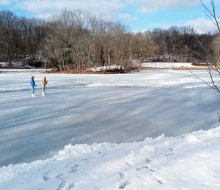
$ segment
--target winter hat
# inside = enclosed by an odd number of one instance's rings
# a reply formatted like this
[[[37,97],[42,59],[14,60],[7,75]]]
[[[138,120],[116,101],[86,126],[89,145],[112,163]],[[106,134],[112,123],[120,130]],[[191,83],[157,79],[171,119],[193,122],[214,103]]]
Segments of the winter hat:
[[[34,76],[30,77],[33,79],[34,79]]]

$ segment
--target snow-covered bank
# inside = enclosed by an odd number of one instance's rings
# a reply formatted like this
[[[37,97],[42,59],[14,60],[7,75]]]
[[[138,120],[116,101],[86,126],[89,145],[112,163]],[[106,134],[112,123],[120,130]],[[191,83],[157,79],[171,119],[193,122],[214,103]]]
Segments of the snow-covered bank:
[[[6,73],[25,73],[26,71],[26,73],[41,72],[45,72],[45,69],[8,69],[0,68],[0,74],[1,72]]]
[[[204,69],[206,68],[204,64],[204,66],[195,66],[191,64],[193,63],[181,63],[165,62],[146,62],[142,64],[142,67],[156,68],[161,69],[175,69],[173,68],[178,69],[178,68],[181,69],[181,68],[184,69],[188,68],[195,69]]]
[[[59,152],[52,158],[41,161],[37,161],[27,164],[12,165],[0,168],[0,189],[9,190],[30,190],[34,189],[41,190],[113,190],[121,189],[134,190],[147,190],[145,189],[155,190],[220,190],[220,155],[219,151],[220,147],[220,127],[206,131],[199,131],[177,137],[167,137],[161,136],[155,139],[147,137],[144,141],[138,142],[118,144],[105,143],[89,145],[67,145],[63,150]]]

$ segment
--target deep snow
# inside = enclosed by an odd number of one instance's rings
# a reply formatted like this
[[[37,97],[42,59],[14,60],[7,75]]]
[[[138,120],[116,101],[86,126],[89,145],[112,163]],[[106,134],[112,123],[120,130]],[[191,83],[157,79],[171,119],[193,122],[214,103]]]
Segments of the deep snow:
[[[27,73],[0,73],[0,175],[0,189],[9,190],[53,190],[111,190],[118,189],[143,190],[147,189],[156,190],[205,190],[209,189],[214,190],[220,189],[220,157],[219,153],[220,143],[220,128],[215,128],[218,124],[219,96],[187,71],[160,70],[162,71],[144,71],[139,73],[111,75],[82,75]],[[31,97],[29,78],[34,74],[38,86],[36,97]],[[46,75],[49,81],[46,96],[41,96],[41,79]],[[205,71],[193,71],[204,80],[210,79]],[[11,163],[16,165],[7,165]]]
[[[43,161],[37,161],[27,164],[12,165],[0,168],[0,189],[5,190],[76,190],[118,190],[122,189],[131,190],[147,190],[145,189],[155,190],[219,190],[220,186],[220,156],[219,152],[220,146],[220,128],[203,131],[195,132],[177,137],[167,137],[161,136],[155,139],[148,138],[143,141],[139,142],[116,144],[105,143],[89,145],[68,145],[54,157]]]

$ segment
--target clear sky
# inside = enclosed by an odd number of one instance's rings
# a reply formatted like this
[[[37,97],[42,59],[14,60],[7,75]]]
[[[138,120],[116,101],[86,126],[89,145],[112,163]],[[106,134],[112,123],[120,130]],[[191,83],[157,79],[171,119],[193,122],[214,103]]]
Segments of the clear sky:
[[[201,5],[200,0],[0,0],[0,10],[9,10],[20,16],[33,17],[46,18],[58,13],[61,10],[65,9],[69,10],[73,10],[77,9],[86,10],[90,11],[93,15],[97,15],[101,16],[107,20],[115,21],[119,21],[128,26],[133,31],[140,31],[157,28],[168,28],[173,25],[180,26],[190,25],[194,27],[199,33],[203,33],[216,30],[213,24],[204,12],[204,9]],[[220,15],[220,1],[216,0],[216,10]],[[204,0],[205,3],[210,4],[210,0]]]

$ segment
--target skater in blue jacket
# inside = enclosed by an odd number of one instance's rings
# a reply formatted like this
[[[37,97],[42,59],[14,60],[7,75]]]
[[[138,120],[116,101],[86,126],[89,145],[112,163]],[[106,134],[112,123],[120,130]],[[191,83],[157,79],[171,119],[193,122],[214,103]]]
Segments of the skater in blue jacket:
[[[30,82],[31,87],[32,91],[32,96],[35,96],[34,91],[35,91],[35,87],[36,85],[34,80],[34,76],[32,76]]]

